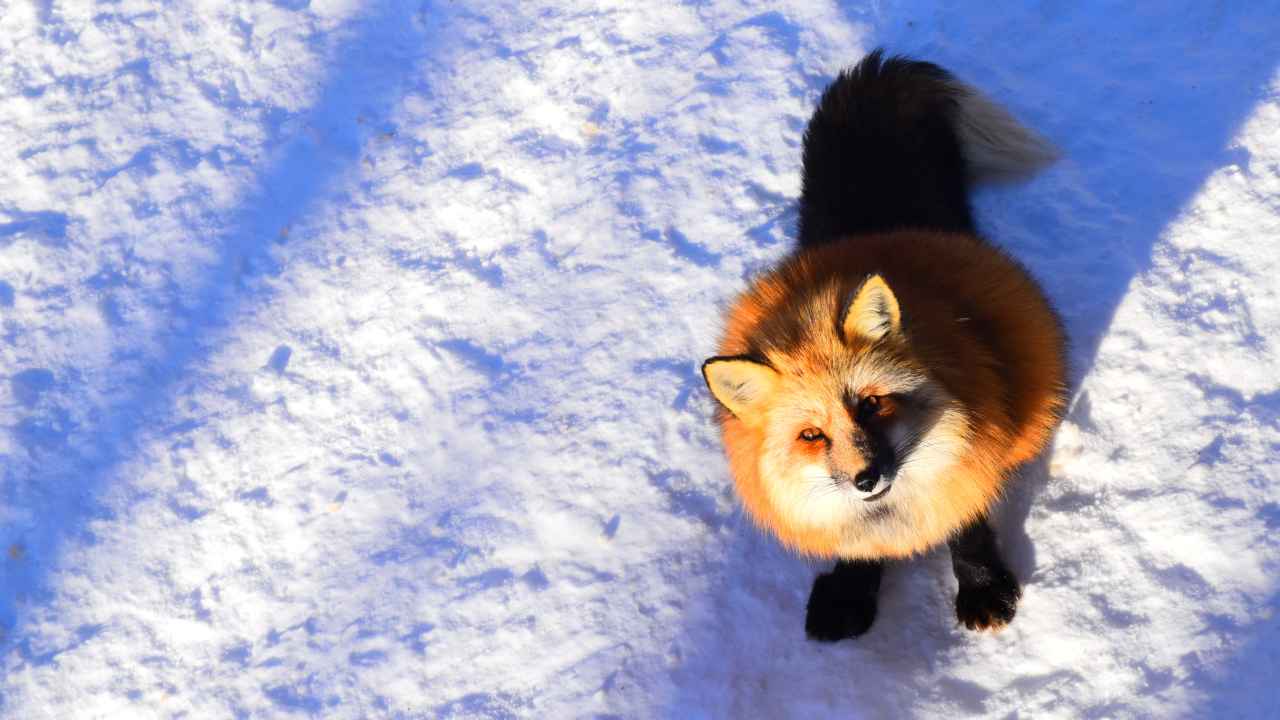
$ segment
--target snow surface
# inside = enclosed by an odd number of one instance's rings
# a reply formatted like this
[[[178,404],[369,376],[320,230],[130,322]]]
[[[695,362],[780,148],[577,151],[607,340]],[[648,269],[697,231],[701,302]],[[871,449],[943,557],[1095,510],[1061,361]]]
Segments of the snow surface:
[[[0,490],[0,706],[9,718],[288,717],[1275,717],[1280,714],[1280,345],[1280,8],[1274,3],[1038,3],[940,8],[922,0],[655,3],[514,1],[190,0],[163,3],[0,0]],[[889,570],[875,627],[860,640],[821,646],[803,638],[803,605],[818,565],[792,556],[753,528],[734,501],[697,365],[714,349],[721,311],[746,278],[783,254],[792,240],[801,130],[816,96],[839,68],[880,44],[938,62],[987,91],[1061,146],[1065,159],[1031,184],[982,192],[979,222],[1042,279],[1070,327],[1075,384],[1071,413],[1046,460],[1028,471],[1000,514],[1005,549],[1027,587],[1016,622],[1000,635],[972,635],[954,623],[949,563],[943,552]]]

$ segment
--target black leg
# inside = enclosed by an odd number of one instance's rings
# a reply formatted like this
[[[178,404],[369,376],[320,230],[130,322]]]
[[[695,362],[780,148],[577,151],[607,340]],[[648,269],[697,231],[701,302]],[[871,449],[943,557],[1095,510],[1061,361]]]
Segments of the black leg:
[[[840,560],[831,572],[819,575],[815,580],[808,603],[806,618],[806,633],[812,639],[825,642],[832,642],[861,635],[869,629],[874,620],[876,612],[876,598],[880,584],[883,563],[876,561],[846,561]]]
[[[949,542],[954,570],[959,587],[956,599],[956,612],[960,623],[973,630],[1000,630],[1013,619],[1021,592],[1018,582],[999,556],[994,533],[984,520],[978,520]]]

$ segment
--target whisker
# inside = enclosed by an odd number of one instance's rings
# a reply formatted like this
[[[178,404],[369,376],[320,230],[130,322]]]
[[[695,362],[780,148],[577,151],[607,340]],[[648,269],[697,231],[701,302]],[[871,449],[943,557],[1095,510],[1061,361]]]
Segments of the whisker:
[[[806,494],[806,499],[816,496],[821,497],[832,493],[838,491],[839,487],[833,483],[829,485],[812,487]]]
[[[821,485],[816,485],[810,488],[804,497],[803,502],[807,504],[811,504],[819,502],[840,491],[840,485],[835,482],[833,478],[819,478],[822,479],[832,480],[829,484]]]

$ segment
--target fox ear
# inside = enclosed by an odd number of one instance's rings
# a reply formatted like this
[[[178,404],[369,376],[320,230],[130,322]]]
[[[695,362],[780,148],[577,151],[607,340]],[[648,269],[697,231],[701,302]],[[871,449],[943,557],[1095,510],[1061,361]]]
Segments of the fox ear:
[[[770,397],[776,388],[779,377],[777,372],[767,365],[744,357],[713,357],[704,362],[702,369],[704,379],[715,398],[736,417],[750,425],[758,424]]]
[[[867,278],[857,291],[848,306],[841,323],[842,333],[846,342],[858,337],[874,341],[900,330],[900,310],[896,297],[883,278],[877,274]]]

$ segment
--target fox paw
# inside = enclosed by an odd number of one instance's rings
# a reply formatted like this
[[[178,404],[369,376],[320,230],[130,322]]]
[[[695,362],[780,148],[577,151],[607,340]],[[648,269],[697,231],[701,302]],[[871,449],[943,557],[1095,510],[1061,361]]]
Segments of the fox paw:
[[[870,628],[876,616],[876,597],[874,592],[869,592],[864,588],[853,587],[833,573],[827,573],[816,577],[808,603],[805,626],[807,637],[822,642],[833,642],[862,635]]]
[[[956,612],[959,622],[971,630],[984,631],[998,631],[1007,625],[1015,616],[1017,603],[1021,596],[1021,590],[1016,578],[1006,571],[995,576],[990,582],[978,585],[962,586],[956,596]]]

